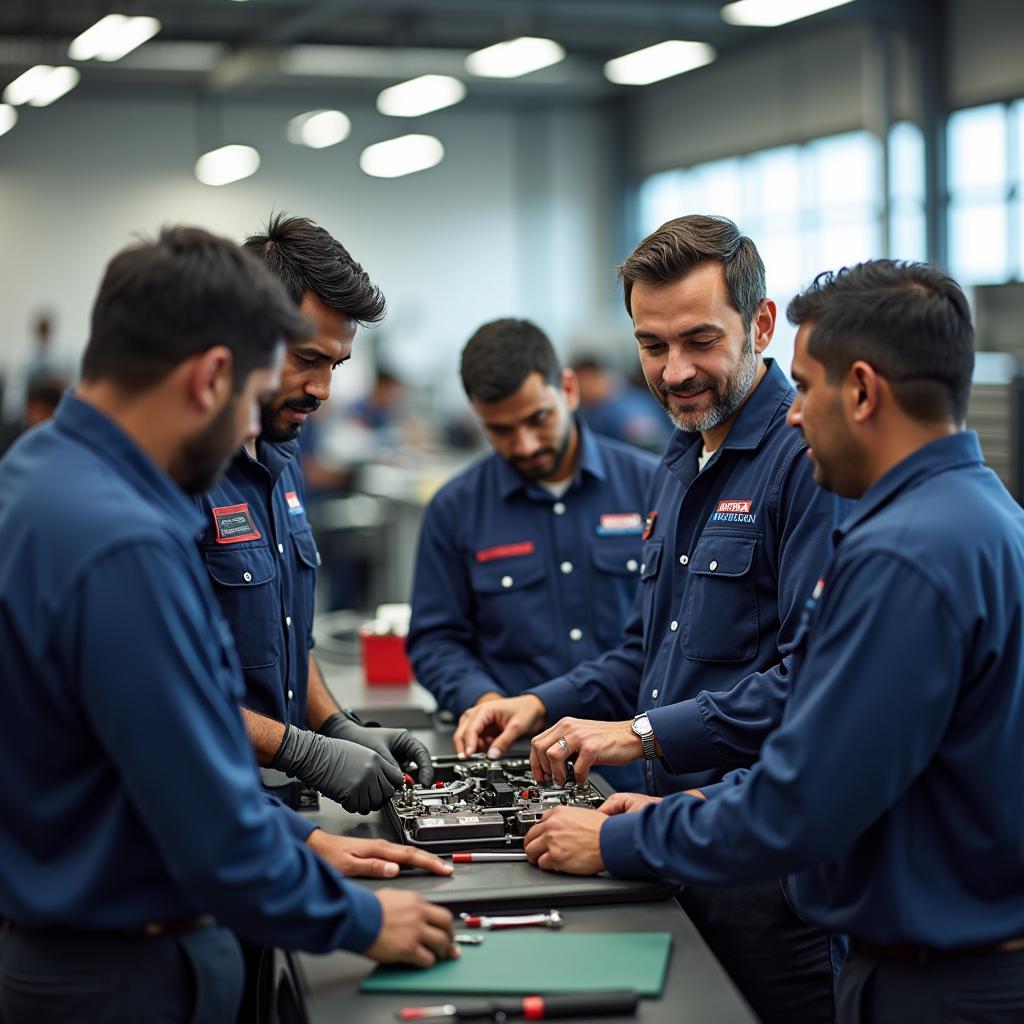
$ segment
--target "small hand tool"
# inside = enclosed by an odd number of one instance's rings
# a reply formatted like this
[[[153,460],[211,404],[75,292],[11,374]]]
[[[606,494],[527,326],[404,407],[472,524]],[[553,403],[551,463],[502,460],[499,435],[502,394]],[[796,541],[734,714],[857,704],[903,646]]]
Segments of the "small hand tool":
[[[563,928],[564,922],[558,910],[552,910],[545,914],[541,913],[530,915],[500,916],[491,917],[479,915],[459,914],[465,927],[492,930],[508,928],[537,926],[558,929]]]

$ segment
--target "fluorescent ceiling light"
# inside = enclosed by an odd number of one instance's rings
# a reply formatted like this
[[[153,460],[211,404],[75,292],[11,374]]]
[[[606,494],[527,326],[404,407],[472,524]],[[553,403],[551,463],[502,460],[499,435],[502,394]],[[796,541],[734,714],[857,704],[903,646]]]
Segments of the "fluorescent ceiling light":
[[[343,112],[336,110],[316,110],[295,116],[288,123],[287,136],[290,142],[318,149],[334,145],[344,140],[350,134],[351,126],[350,120]]]
[[[482,77],[515,78],[559,62],[565,58],[565,49],[556,42],[545,38],[525,36],[501,42],[467,55],[465,66],[472,73]]]
[[[213,186],[221,186],[251,176],[259,168],[260,160],[258,151],[252,147],[244,145],[227,145],[203,154],[195,163],[195,175],[200,182]]]
[[[376,105],[380,114],[402,117],[414,117],[451,106],[461,101],[466,95],[466,87],[459,79],[445,75],[427,74],[382,90],[377,97]]]
[[[853,0],[737,0],[724,6],[721,10],[722,19],[731,24],[747,26],[774,27],[850,3]]]
[[[131,17],[119,14],[110,14],[101,19],[72,41],[68,50],[68,57],[76,61],[97,60],[110,62],[118,60],[150,39],[160,31],[161,23],[154,17]]]
[[[5,104],[0,104],[0,136],[4,135],[14,127],[18,119],[18,115],[16,109],[12,106]]]
[[[645,85],[677,75],[711,63],[716,58],[716,51],[710,45],[700,42],[677,40],[668,40],[608,61],[604,66],[605,77],[613,83],[627,85]]]
[[[24,73],[8,85],[3,94],[3,101],[16,106],[27,103],[33,106],[46,106],[67,93],[77,85],[80,77],[78,70],[72,67],[54,67],[47,65],[37,65]]]
[[[444,155],[444,147],[438,139],[430,135],[409,134],[366,147],[360,157],[360,167],[367,174],[374,177],[393,178],[425,170],[440,163]]]

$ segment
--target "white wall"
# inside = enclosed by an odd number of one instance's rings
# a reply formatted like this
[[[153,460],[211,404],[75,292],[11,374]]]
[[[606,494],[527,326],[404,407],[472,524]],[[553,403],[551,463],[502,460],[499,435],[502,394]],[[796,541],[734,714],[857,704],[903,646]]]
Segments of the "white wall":
[[[293,146],[283,139],[286,120],[306,107],[292,103],[231,102],[222,112],[223,141],[250,143],[260,150],[264,162],[255,177],[220,189],[200,185],[191,170],[200,147],[195,106],[189,102],[71,96],[47,109],[25,111],[16,129],[0,139],[0,361],[8,364],[26,348],[32,312],[43,306],[56,310],[58,347],[77,354],[87,336],[89,308],[106,260],[138,232],[152,233],[165,223],[194,222],[238,239],[260,227],[272,209],[313,217],[341,240],[387,294],[391,314],[377,334],[390,361],[421,381],[436,381],[455,392],[456,355],[476,325],[503,314],[535,317],[564,351],[568,337],[609,306],[606,214],[612,202],[603,168],[604,127],[600,114],[569,110],[518,112],[503,107],[444,111],[413,125],[344,103],[354,122],[353,136],[335,148],[319,151]],[[362,146],[409,130],[435,132],[445,144],[447,157],[439,167],[398,180],[370,179],[357,168]]]

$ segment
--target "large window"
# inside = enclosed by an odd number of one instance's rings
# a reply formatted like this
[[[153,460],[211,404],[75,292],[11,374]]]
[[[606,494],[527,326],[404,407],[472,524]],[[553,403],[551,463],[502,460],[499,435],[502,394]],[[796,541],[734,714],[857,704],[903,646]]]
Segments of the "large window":
[[[949,199],[948,212],[949,260],[951,273],[964,284],[993,284],[1024,278],[1024,99],[1008,104],[993,104],[957,111],[949,117],[947,134]]]

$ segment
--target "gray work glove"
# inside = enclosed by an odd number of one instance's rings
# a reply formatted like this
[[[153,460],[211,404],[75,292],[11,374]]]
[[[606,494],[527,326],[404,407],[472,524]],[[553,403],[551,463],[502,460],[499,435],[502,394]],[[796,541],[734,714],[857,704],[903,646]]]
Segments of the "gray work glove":
[[[406,770],[413,761],[419,769],[418,779],[420,787],[428,787],[434,782],[434,770],[431,758],[426,746],[406,730],[364,725],[350,712],[338,712],[329,716],[318,729],[321,734],[337,739],[350,741],[371,749],[386,760],[395,762]]]
[[[270,765],[298,778],[324,795],[339,802],[346,811],[365,813],[379,809],[403,783],[403,772],[387,758],[383,758],[366,746],[329,737],[287,724],[281,744]]]

